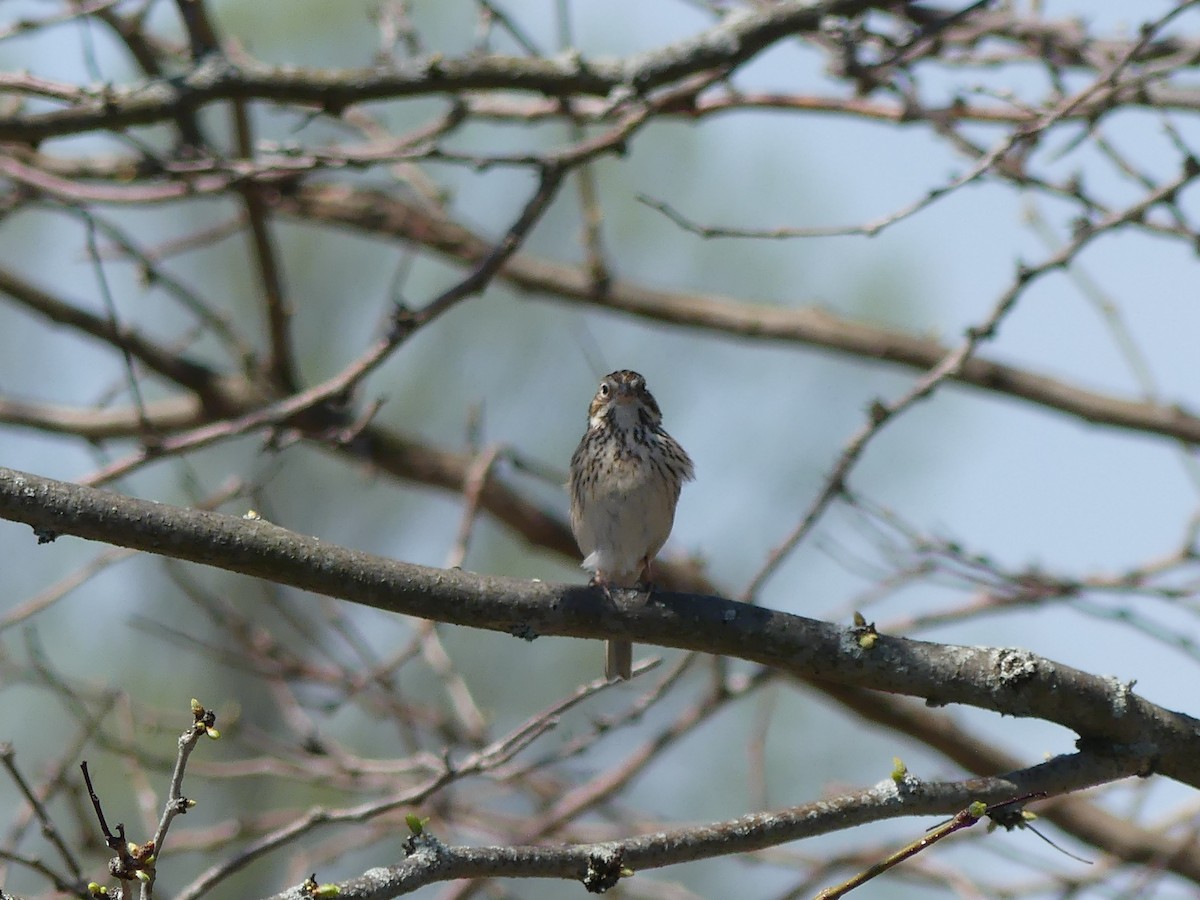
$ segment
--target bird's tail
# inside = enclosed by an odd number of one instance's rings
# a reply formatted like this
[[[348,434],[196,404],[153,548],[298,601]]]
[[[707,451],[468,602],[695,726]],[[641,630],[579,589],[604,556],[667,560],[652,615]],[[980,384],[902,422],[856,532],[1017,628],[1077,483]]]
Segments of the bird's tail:
[[[633,645],[630,641],[616,640],[611,640],[606,643],[605,675],[610,680],[616,679],[629,680],[632,676]]]

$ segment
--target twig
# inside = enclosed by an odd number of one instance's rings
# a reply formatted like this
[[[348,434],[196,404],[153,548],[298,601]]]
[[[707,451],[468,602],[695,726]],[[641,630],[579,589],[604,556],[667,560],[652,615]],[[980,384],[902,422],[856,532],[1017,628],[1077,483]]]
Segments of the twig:
[[[59,883],[72,880],[77,884],[82,880],[82,870],[74,854],[60,833],[43,804],[17,767],[15,761],[15,750],[10,742],[0,742],[0,763],[16,785],[40,823],[42,833],[56,849],[70,873],[71,879],[54,878]]]
[[[823,890],[817,894],[815,900],[836,900],[865,883],[924,850],[958,830],[973,826],[983,817],[1005,811],[1015,805],[1021,805],[1029,800],[1044,797],[1044,793],[1036,792],[990,805],[976,801],[957,813],[951,820],[927,832],[925,836],[899,850],[839,885]]]
[[[162,851],[169,828],[175,817],[186,813],[196,803],[182,795],[182,783],[188,759],[202,736],[219,737],[215,727],[216,716],[212,711],[206,709],[194,699],[190,705],[194,723],[181,734],[178,740],[178,751],[163,812],[153,839],[150,843],[151,852],[157,857]],[[141,900],[151,900],[157,872],[157,866],[151,863],[146,870],[148,877],[141,882]]]

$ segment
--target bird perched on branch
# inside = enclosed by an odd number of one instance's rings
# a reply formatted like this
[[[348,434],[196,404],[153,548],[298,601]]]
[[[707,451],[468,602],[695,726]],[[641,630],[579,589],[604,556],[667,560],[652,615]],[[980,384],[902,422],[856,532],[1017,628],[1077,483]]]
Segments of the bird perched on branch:
[[[587,429],[571,459],[569,482],[571,528],[584,558],[581,566],[593,572],[592,582],[608,591],[610,587],[648,589],[651,564],[671,532],[682,484],[694,478],[694,465],[686,452],[663,428],[661,411],[640,373],[621,369],[604,377],[589,407]],[[628,679],[632,673],[632,644],[627,641],[609,641],[606,648],[606,677]]]

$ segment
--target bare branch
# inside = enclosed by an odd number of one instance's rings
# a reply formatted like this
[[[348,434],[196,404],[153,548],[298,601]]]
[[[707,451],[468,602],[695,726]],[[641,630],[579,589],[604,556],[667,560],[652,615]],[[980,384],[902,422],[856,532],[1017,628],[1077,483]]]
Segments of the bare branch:
[[[714,597],[662,593],[644,607],[615,609],[600,590],[421,567],[348,550],[259,521],[151,503],[0,468],[0,517],[30,525],[45,537],[69,534],[201,563],[394,612],[522,636],[616,637],[746,659],[803,677],[921,697],[934,704],[965,703],[1009,715],[1041,718],[1067,726],[1088,741],[1139,747],[1155,760],[1154,771],[1200,787],[1200,767],[1195,749],[1200,720],[1160,708],[1133,693],[1129,685],[1094,676],[1021,650],[960,647],[879,636],[866,643],[854,630]]]

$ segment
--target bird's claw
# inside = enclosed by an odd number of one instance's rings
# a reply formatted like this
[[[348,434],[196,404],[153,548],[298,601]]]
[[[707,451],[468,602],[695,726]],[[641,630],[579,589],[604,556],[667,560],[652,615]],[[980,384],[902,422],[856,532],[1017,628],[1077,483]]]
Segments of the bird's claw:
[[[611,602],[613,598],[611,592],[610,585],[607,580],[597,573],[592,575],[588,583],[594,587],[598,587],[602,589],[606,598]]]

